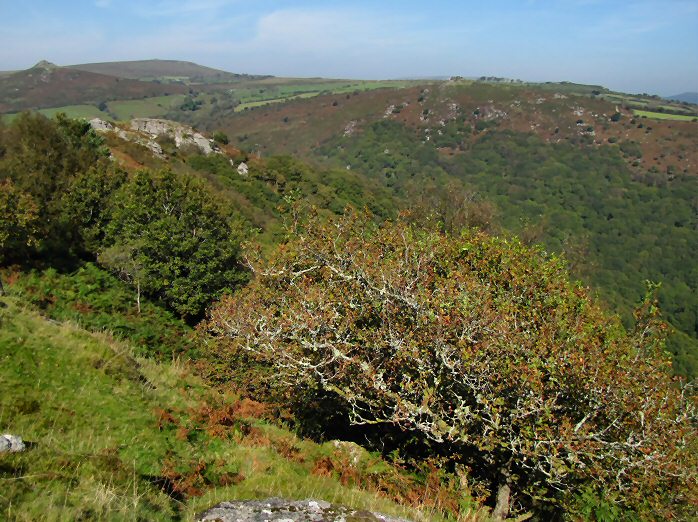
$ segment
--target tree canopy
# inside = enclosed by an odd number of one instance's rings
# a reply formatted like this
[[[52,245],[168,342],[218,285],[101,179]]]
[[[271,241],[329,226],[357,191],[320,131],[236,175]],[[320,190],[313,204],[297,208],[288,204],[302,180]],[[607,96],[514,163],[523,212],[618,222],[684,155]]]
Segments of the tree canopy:
[[[265,260],[251,256],[255,279],[234,296],[226,297],[212,309],[208,328],[220,338],[219,354],[224,360],[237,352],[251,353],[273,369],[273,385],[290,396],[309,390],[334,396],[354,423],[394,426],[427,440],[456,462],[471,468],[473,477],[499,492],[504,504],[525,508],[540,501],[570,507],[577,492],[586,486],[629,509],[675,516],[695,500],[695,434],[692,404],[672,381],[669,357],[664,353],[663,328],[653,301],[649,298],[637,316],[637,330],[628,334],[618,320],[594,305],[583,288],[569,281],[564,261],[523,245],[518,240],[495,238],[479,232],[467,232],[458,238],[415,227],[401,220],[377,226],[366,216],[349,213],[342,220],[324,225],[313,221],[297,229]]]

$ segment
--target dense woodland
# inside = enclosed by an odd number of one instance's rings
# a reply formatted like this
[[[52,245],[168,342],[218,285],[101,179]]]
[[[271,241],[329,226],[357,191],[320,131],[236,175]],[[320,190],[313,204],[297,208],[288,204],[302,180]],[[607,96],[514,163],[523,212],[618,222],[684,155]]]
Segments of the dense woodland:
[[[698,251],[698,178],[693,174],[636,174],[623,158],[624,148],[612,144],[596,147],[565,141],[553,145],[532,134],[496,130],[496,122],[488,122],[493,127],[473,141],[468,140],[473,130],[464,119],[452,121],[434,141],[424,141],[422,136],[397,122],[377,122],[352,138],[337,138],[321,148],[319,154],[330,160],[370,174],[411,203],[426,198],[432,208],[443,207],[443,217],[448,220],[448,208],[460,204],[476,205],[472,212],[481,212],[483,201],[492,204],[488,223],[517,234],[530,243],[542,243],[548,251],[565,254],[573,274],[597,290],[611,310],[621,313],[626,325],[631,325],[633,307],[642,299],[646,281],[660,282],[659,299],[667,319],[677,330],[669,342],[677,372],[692,378],[698,375],[698,267],[693,259],[693,252]],[[454,155],[442,155],[437,148],[461,143],[462,150]]]
[[[89,329],[109,329],[154,358],[188,356],[207,379],[276,405],[282,420],[307,436],[355,438],[414,471],[434,464],[448,473],[443,483],[458,483],[471,497],[496,509],[499,515],[532,513],[540,517],[593,517],[600,519],[689,518],[695,506],[696,441],[694,395],[672,372],[664,337],[671,332],[674,370],[695,376],[698,270],[689,255],[698,249],[696,229],[696,177],[678,175],[660,183],[633,175],[616,146],[588,150],[574,143],[548,144],[529,134],[493,131],[455,156],[443,156],[420,136],[392,122],[379,122],[349,140],[325,143],[319,153],[351,169],[312,167],[290,157],[257,158],[237,150],[234,156],[250,163],[250,176],[241,178],[226,157],[164,147],[171,159],[158,161],[138,145],[96,135],[85,121],[24,114],[0,129],[0,254],[6,283],[51,318],[75,320]],[[141,159],[142,168],[124,169],[109,157],[111,148]],[[604,300],[595,300],[567,274],[569,269],[596,288]],[[643,280],[661,281],[659,288]]]

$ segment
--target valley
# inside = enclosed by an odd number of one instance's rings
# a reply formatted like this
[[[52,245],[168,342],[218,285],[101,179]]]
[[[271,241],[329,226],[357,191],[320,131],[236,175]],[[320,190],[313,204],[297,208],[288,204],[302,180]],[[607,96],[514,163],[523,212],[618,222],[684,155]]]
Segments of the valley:
[[[0,428],[26,438],[27,452],[0,454],[0,512],[10,520],[114,519],[189,520],[218,502],[272,497],[315,498],[412,520],[610,520],[689,519],[695,506],[695,381],[698,371],[698,105],[571,82],[527,82],[494,77],[381,80],[276,77],[225,71],[177,60],[141,60],[58,66],[44,60],[28,70],[0,73],[0,378],[11,390],[0,397]]]

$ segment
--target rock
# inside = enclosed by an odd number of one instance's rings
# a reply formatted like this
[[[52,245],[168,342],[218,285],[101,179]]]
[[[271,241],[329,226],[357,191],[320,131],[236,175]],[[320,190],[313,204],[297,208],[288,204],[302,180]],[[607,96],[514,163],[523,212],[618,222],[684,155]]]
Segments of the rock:
[[[238,165],[237,170],[238,174],[242,176],[247,176],[249,172],[249,168],[247,164],[243,162],[242,162]]]
[[[89,121],[92,128],[97,132],[103,133],[108,132],[113,132],[119,137],[124,140],[133,142],[143,146],[150,150],[154,155],[160,158],[165,158],[165,157],[162,147],[155,141],[149,138],[145,138],[134,132],[128,132],[116,126],[110,122],[97,118],[95,118]]]
[[[221,150],[210,140],[190,127],[179,123],[163,119],[145,118],[137,118],[130,121],[130,130],[125,130],[107,121],[95,117],[89,123],[96,132],[113,132],[121,138],[125,140],[137,143],[149,149],[157,157],[164,158],[165,154],[160,144],[155,139],[164,135],[174,140],[176,147],[188,146],[194,146],[207,155],[214,153],[222,154]]]
[[[333,446],[347,455],[354,466],[358,465],[363,459],[367,459],[369,455],[367,451],[356,443],[337,440],[329,441]]]
[[[107,132],[114,131],[115,127],[111,123],[106,121],[99,118],[95,118],[90,120],[89,121],[90,125],[95,131],[102,132]]]
[[[258,501],[253,500],[247,501],[223,502],[204,512],[197,515],[196,521],[245,522],[345,522],[349,520],[357,522],[409,522],[405,520],[367,511],[357,510],[319,500],[308,499],[300,501],[295,501],[278,498],[271,498],[266,500]]]
[[[168,120],[147,118],[136,118],[131,121],[131,130],[148,134],[155,138],[159,136],[167,136],[173,138],[178,148],[184,145],[192,145],[199,148],[204,154],[208,155],[217,151],[214,147],[213,142],[190,127],[174,122]]]
[[[5,434],[0,437],[0,453],[4,452],[8,452],[12,453],[17,452],[22,452],[26,450],[26,446],[22,440],[21,437],[9,434]]]

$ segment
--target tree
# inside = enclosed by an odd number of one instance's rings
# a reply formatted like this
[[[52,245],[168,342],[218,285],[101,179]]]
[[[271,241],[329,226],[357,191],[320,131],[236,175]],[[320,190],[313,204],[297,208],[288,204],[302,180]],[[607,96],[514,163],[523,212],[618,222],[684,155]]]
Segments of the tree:
[[[540,501],[572,508],[577,490],[588,484],[599,496],[612,491],[625,508],[675,515],[695,501],[695,434],[690,400],[670,380],[670,361],[664,354],[656,308],[649,301],[633,336],[591,302],[583,288],[569,282],[563,261],[511,240],[470,231],[457,238],[411,226],[400,220],[378,227],[367,217],[350,213],[336,223],[297,228],[266,262],[253,255],[249,260],[257,277],[236,295],[224,298],[210,313],[209,330],[217,336],[222,359],[239,352],[252,354],[273,369],[275,386],[290,396],[310,391],[333,396],[356,424],[394,426],[426,440],[456,462],[470,467],[474,479],[486,482],[497,500],[497,512],[505,517],[511,506],[522,510]]]
[[[79,173],[73,178],[63,194],[61,200],[61,218],[71,231],[81,250],[90,253],[97,253],[104,242],[107,225],[110,220],[111,199],[117,191],[126,181],[126,173],[121,169],[113,164],[99,164],[85,172]]]
[[[242,221],[233,211],[224,211],[215,198],[201,183],[192,178],[179,176],[170,171],[156,172],[140,171],[115,194],[112,206],[111,219],[106,227],[102,251],[118,245],[117,251],[129,254],[115,256],[117,263],[108,262],[111,256],[103,257],[107,266],[121,274],[125,265],[138,267],[140,289],[151,296],[161,299],[182,316],[192,320],[200,317],[209,303],[226,291],[230,291],[247,279],[238,259],[239,247],[242,236]]]
[[[136,240],[127,245],[116,244],[103,251],[98,257],[99,262],[110,269],[123,281],[136,287],[136,302],[138,314],[141,314],[141,283],[147,274],[142,263],[142,256],[139,256],[139,250],[144,245],[139,241]]]
[[[69,249],[71,231],[64,228],[61,218],[62,196],[74,177],[107,160],[108,153],[101,138],[93,132],[88,122],[68,119],[64,114],[58,114],[54,120],[37,113],[22,113],[6,128],[0,130],[0,179],[11,179],[16,186],[31,197],[38,206],[39,222],[39,233],[42,238],[42,250],[52,257]]]
[[[0,264],[12,260],[17,260],[25,254],[24,250],[38,243],[38,206],[30,195],[22,191],[9,179],[0,180]]]

